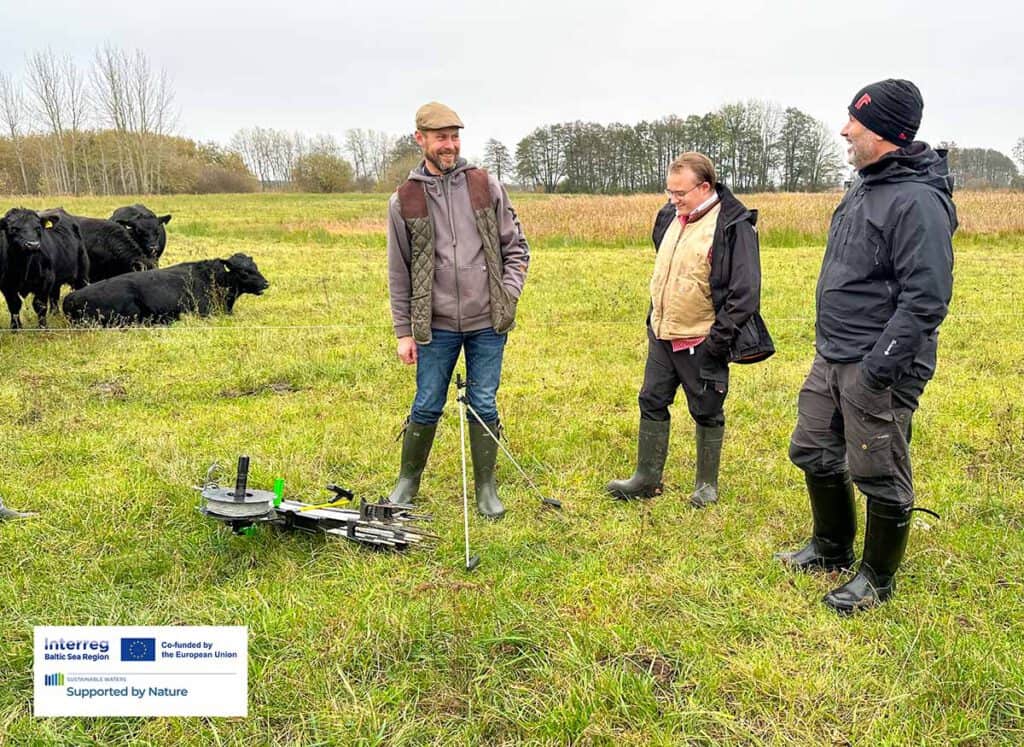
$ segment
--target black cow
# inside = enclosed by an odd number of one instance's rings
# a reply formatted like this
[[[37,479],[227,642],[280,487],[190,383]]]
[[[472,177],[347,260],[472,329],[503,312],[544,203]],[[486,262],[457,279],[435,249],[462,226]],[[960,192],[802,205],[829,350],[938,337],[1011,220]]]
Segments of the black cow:
[[[32,305],[37,314],[40,326],[45,328],[47,311],[59,309],[60,289],[65,283],[78,290],[88,283],[89,262],[78,228],[73,221],[62,222],[62,216],[55,214],[42,214],[23,208],[12,208],[0,220],[0,229],[5,235],[7,247],[7,267],[0,289],[5,298],[11,317],[11,329],[21,328],[20,313],[23,299],[33,294]]]
[[[165,226],[171,219],[171,214],[158,216],[141,204],[137,204],[130,206],[120,207],[111,214],[110,220],[117,223],[125,228],[139,247],[157,263],[165,250],[167,240]]]
[[[7,243],[6,232],[0,230],[0,286],[1,288],[6,274],[8,258]]]
[[[64,313],[72,322],[117,326],[136,323],[164,324],[176,320],[184,313],[190,312],[205,316],[222,309],[230,314],[238,297],[246,292],[260,296],[269,285],[250,256],[236,254],[225,260],[214,259],[183,263],[166,268],[126,274],[92,284],[67,296],[63,305]]]
[[[59,215],[62,219],[74,222],[79,228],[90,262],[90,281],[94,282],[130,272],[153,269],[157,266],[156,260],[152,258],[146,249],[139,245],[125,226],[112,220],[71,215],[61,208],[44,211],[48,215]]]

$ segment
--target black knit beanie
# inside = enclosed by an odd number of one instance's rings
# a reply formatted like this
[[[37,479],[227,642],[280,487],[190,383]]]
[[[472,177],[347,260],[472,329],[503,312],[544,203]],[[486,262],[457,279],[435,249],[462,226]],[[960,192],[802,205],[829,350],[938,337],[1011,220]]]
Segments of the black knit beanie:
[[[866,86],[857,93],[848,108],[849,113],[863,125],[892,143],[905,146],[914,140],[921,121],[923,106],[923,101],[920,91],[914,83],[900,79],[887,79]]]

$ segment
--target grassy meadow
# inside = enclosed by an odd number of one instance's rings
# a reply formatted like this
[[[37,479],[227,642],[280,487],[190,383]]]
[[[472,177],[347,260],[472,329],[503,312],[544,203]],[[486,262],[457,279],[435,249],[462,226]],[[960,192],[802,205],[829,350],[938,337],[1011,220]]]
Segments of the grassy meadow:
[[[41,333],[30,308],[22,312],[28,329],[12,335],[0,313],[0,491],[10,507],[38,512],[36,519],[0,524],[0,744],[333,745],[1021,744],[1024,740],[1024,399],[1024,193],[958,194],[962,228],[956,239],[955,296],[941,336],[938,371],[915,418],[912,451],[919,504],[941,513],[941,521],[918,513],[895,597],[881,609],[842,620],[819,602],[841,577],[790,574],[771,557],[808,537],[810,520],[801,474],[786,459],[799,387],[813,357],[813,293],[828,217],[839,195],[750,195],[744,201],[761,210],[763,312],[780,352],[765,364],[732,368],[719,505],[700,512],[686,505],[694,467],[693,427],[679,394],[663,496],[645,503],[614,503],[601,492],[605,481],[632,471],[645,344],[646,289],[654,257],[648,234],[660,197],[513,196],[533,251],[517,329],[509,337],[499,404],[510,448],[544,492],[564,501],[564,512],[543,511],[524,478],[501,456],[498,474],[509,515],[499,524],[471,518],[471,540],[483,563],[471,574],[463,570],[458,414],[452,399],[438,433],[419,503],[434,515],[437,546],[400,554],[375,553],[341,541],[263,531],[239,538],[198,514],[196,486],[214,461],[231,473],[237,454],[252,455],[251,485],[267,487],[283,476],[288,497],[318,500],[331,480],[375,500],[389,492],[399,462],[397,437],[414,392],[414,371],[397,362],[388,309],[382,195],[262,195],[63,199],[73,213],[100,215],[140,199],[158,213],[173,213],[164,264],[247,252],[272,284],[264,297],[242,296],[231,317],[188,318],[168,328],[70,331],[59,316]],[[76,624],[245,624],[250,631],[248,719],[33,719],[32,714],[32,626]],[[58,199],[6,198],[3,206],[52,207]]]

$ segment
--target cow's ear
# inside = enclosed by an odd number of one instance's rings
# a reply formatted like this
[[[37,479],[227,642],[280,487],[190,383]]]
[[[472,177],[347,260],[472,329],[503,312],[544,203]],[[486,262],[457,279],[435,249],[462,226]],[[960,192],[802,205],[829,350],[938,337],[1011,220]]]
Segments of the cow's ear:
[[[116,220],[115,222],[120,225],[124,228],[127,229],[131,228],[131,222],[126,220]]]
[[[51,229],[55,224],[59,222],[60,218],[58,214],[55,214],[44,217],[41,217],[41,221],[43,228],[47,229]]]
[[[162,216],[158,216],[158,219],[161,223],[165,224],[169,223],[172,217],[172,215],[171,214],[167,214]]]

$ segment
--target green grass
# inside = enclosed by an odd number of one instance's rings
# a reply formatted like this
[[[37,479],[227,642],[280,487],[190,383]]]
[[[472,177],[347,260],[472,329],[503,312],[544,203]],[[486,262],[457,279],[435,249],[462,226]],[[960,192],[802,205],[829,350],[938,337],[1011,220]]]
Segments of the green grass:
[[[173,212],[166,262],[249,252],[273,285],[264,297],[243,296],[233,317],[185,320],[165,330],[0,333],[0,492],[11,506],[40,512],[36,519],[0,525],[0,744],[778,744],[1012,744],[1024,741],[1024,582],[1024,402],[1023,236],[958,243],[954,303],[942,333],[939,367],[915,419],[913,452],[918,503],[941,513],[942,521],[916,519],[897,594],[886,606],[853,619],[839,619],[818,601],[840,578],[786,573],[770,556],[805,539],[810,522],[800,474],[785,456],[799,387],[813,356],[813,291],[822,245],[763,247],[764,311],[780,352],[766,364],[733,368],[720,504],[699,513],[685,505],[693,473],[692,427],[680,394],[663,497],[628,506],[606,500],[602,485],[632,470],[651,252],[642,237],[594,237],[595,248],[566,247],[538,236],[517,330],[510,336],[499,403],[511,448],[542,488],[565,503],[563,514],[538,510],[537,498],[510,464],[498,460],[508,518],[495,524],[472,518],[472,545],[484,562],[473,574],[464,573],[457,410],[447,408],[422,490],[441,540],[435,548],[390,555],[301,535],[232,536],[197,513],[195,485],[213,460],[229,466],[240,452],[253,456],[252,484],[268,487],[281,475],[292,498],[317,499],[331,480],[373,499],[389,491],[397,466],[396,435],[411,403],[414,371],[397,363],[389,320],[382,233],[383,196],[257,196],[148,198],[157,212]],[[245,624],[249,633],[249,719],[32,719],[32,627],[58,624]],[[82,199],[65,203],[74,213],[105,214],[119,202]]]

